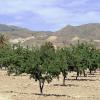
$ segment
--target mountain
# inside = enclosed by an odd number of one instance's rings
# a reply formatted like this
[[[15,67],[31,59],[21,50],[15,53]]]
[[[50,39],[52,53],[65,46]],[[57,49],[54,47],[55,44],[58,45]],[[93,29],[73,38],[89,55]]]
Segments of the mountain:
[[[77,40],[84,41],[93,41],[97,43],[95,44],[100,44],[100,24],[98,23],[89,23],[91,24],[86,24],[78,26],[74,26],[68,25],[60,30],[59,30],[54,33],[54,35],[58,37],[58,40],[55,42],[59,43],[63,43],[68,44],[77,42]]]
[[[32,35],[32,31],[29,30],[25,28],[22,28],[10,25],[0,24],[0,33],[5,33],[8,37],[9,38],[13,39],[17,38],[22,37],[24,38]]]
[[[46,39],[47,37],[48,39],[49,34],[53,32],[47,31],[32,31],[28,29],[15,26],[10,25],[0,24],[0,33],[2,33],[6,34],[6,35],[11,43],[16,43],[20,42],[24,45],[30,45],[28,46],[36,45],[40,45],[44,43]]]
[[[94,23],[90,24],[86,24],[78,26],[73,26],[69,25],[60,30],[56,32],[56,34],[61,35],[66,35],[64,36],[69,35],[71,37],[72,35],[72,37],[77,35],[78,36],[83,37],[81,38],[95,39],[100,39],[100,24]]]
[[[86,24],[78,26],[76,26],[68,25],[61,29],[55,32],[45,31],[34,31],[24,28],[22,28],[15,26],[0,24],[0,33],[5,33],[8,37],[9,38],[11,43],[15,43],[20,42],[23,44],[21,45],[28,45],[30,46],[35,45],[39,45],[43,44],[47,41],[53,42],[55,45],[60,46],[72,44],[77,43],[78,40],[83,41],[92,41],[98,46],[100,46],[100,24],[98,23],[89,23],[91,24]]]

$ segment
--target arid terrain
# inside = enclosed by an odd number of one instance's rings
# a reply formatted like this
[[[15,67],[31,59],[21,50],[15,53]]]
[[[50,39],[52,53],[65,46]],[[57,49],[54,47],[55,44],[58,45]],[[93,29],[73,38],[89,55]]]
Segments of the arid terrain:
[[[39,95],[39,91],[38,82],[36,82],[32,79],[30,80],[28,75],[16,76],[8,76],[5,70],[0,70],[0,100],[100,100],[100,72],[98,72],[93,75],[88,75],[88,77],[82,77],[82,76],[77,80],[75,80],[75,74],[77,73],[69,73],[68,78],[68,80],[66,80],[66,86],[62,86],[62,78],[60,78],[59,82],[57,79],[53,80],[54,81],[49,84],[45,83],[44,91],[44,95]]]
[[[44,44],[44,43],[49,41],[53,43],[54,45],[59,46],[61,47],[67,45],[65,46],[69,46],[71,44],[75,44],[79,39],[82,42],[91,42],[95,43],[95,44],[99,49],[100,47],[100,23],[88,23],[90,24],[85,24],[78,26],[76,26],[68,25],[63,28],[62,28],[59,30],[54,32],[48,31],[36,31],[32,30],[34,31],[28,29],[15,26],[8,25],[2,24],[0,24],[0,33],[2,33],[6,34],[8,39],[11,42],[9,43],[15,44],[19,42],[24,46],[27,46],[28,44],[29,47],[34,46],[39,46]]]

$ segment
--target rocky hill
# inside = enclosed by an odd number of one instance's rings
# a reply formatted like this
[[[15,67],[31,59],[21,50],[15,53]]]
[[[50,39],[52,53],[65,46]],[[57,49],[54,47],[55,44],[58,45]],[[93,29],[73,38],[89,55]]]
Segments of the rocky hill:
[[[49,31],[32,31],[28,29],[24,28],[22,28],[15,26],[8,25],[2,24],[0,24],[0,33],[2,33],[6,34],[6,35],[11,43],[15,43],[13,44],[20,42],[24,45],[29,45],[30,46],[35,45],[39,45],[43,44],[48,37],[49,37],[49,33],[53,33]]]
[[[97,43],[95,44],[100,44],[100,24],[98,23],[89,23],[91,24],[86,24],[78,26],[73,26],[69,25],[58,31],[53,34],[58,37],[58,40],[55,42],[61,43],[65,43],[66,44],[70,43],[74,43],[78,40],[83,41],[93,41]]]
[[[93,41],[98,46],[100,46],[100,24],[98,23],[89,23],[91,24],[86,24],[78,26],[74,26],[68,25],[60,30],[56,31],[57,32],[41,31],[32,31],[28,29],[24,28],[16,27],[17,26],[12,26],[1,24],[0,25],[0,33],[4,33],[7,34],[7,35],[10,40],[10,42],[15,43],[20,42],[24,45],[30,45],[28,46],[35,45],[40,45],[46,42],[47,41],[53,42],[56,45],[60,46],[65,45],[69,45],[71,43],[77,43],[78,40],[83,41]]]

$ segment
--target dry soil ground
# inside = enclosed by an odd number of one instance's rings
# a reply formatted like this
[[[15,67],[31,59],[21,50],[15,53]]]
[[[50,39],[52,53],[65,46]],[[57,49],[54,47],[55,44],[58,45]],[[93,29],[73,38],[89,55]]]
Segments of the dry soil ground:
[[[89,74],[88,77],[84,78],[85,77],[80,77],[78,81],[74,80],[75,78],[75,73],[72,73],[68,75],[68,80],[66,80],[66,86],[61,86],[62,82],[62,78],[60,78],[59,82],[57,79],[53,80],[53,82],[49,84],[46,83],[44,89],[44,96],[42,96],[38,94],[39,92],[38,82],[33,81],[35,80],[31,80],[30,81],[29,76],[22,75],[24,76],[8,76],[6,75],[6,71],[0,71],[0,100],[100,100],[100,72],[98,72],[94,75],[90,76]]]

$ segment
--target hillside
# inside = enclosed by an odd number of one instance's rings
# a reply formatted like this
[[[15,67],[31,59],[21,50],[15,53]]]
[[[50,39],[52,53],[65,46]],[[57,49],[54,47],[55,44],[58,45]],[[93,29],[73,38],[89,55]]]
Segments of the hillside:
[[[66,44],[69,43],[74,43],[78,40],[83,41],[93,41],[97,43],[95,44],[100,44],[100,24],[96,23],[89,23],[91,24],[86,24],[78,26],[73,26],[69,25],[58,31],[54,33],[58,38],[57,42],[60,43],[61,43],[61,42]]]
[[[30,45],[28,46],[36,45],[40,45],[46,42],[47,41],[53,42],[56,45],[60,46],[65,45],[69,45],[71,43],[77,43],[78,40],[83,41],[94,41],[98,47],[99,45],[100,47],[100,24],[98,23],[89,23],[91,24],[86,24],[78,26],[74,26],[68,25],[60,30],[56,31],[57,32],[41,31],[32,31],[28,29],[24,28],[16,27],[17,26],[12,26],[8,25],[0,24],[0,33],[6,33],[11,42],[16,43],[16,42],[20,42],[24,45]]]
[[[77,36],[75,35],[82,37],[80,38],[94,39],[100,39],[100,24],[85,24],[83,25],[77,26],[73,26],[69,25],[60,30],[55,33],[58,35],[63,35],[61,36],[66,35],[67,35],[70,36],[68,35],[73,36]]]
[[[33,45],[37,45],[41,44],[48,38],[49,34],[49,33],[53,33],[49,31],[32,31],[28,29],[15,26],[10,25],[0,24],[0,33],[2,33],[6,34],[11,43],[16,43],[20,42],[24,45],[29,45],[29,46]]]

